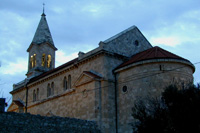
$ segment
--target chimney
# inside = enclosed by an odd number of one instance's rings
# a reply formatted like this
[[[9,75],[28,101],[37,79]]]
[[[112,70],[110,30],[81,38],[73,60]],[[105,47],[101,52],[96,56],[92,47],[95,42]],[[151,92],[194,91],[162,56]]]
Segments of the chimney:
[[[5,98],[0,98],[0,113],[6,112],[5,111]]]

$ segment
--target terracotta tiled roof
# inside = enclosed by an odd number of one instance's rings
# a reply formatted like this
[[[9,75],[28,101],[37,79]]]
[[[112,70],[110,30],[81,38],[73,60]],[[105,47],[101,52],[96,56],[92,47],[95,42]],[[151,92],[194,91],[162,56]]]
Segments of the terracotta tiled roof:
[[[172,53],[161,48],[157,46],[156,46],[152,48],[151,48],[139,53],[134,55],[127,61],[118,66],[116,69],[126,66],[133,63],[146,60],[155,59],[175,59],[187,61],[189,62],[189,61],[179,56]]]

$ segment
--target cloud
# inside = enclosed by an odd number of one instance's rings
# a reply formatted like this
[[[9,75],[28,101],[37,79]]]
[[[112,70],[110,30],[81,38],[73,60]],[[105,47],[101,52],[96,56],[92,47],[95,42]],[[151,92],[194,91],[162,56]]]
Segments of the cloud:
[[[8,61],[4,60],[2,61],[2,65],[0,71],[1,74],[10,75],[15,75],[23,73],[25,74],[27,71],[27,65],[28,67],[27,62],[28,61],[23,58],[16,58],[18,59],[14,62],[10,62],[7,60]]]
[[[180,44],[180,40],[177,38],[173,36],[169,37],[164,37],[152,38],[151,41],[153,44],[160,45],[177,46],[176,45]]]
[[[78,55],[77,51],[76,53],[69,54],[71,55],[66,55],[65,52],[64,52],[61,50],[60,50],[56,52],[56,67],[61,65],[71,60],[76,58]]]
[[[200,41],[199,34],[200,36],[200,31],[198,30],[200,27],[199,22],[200,24],[200,20],[198,17],[200,14],[200,10],[190,10],[192,11],[185,12],[177,18],[177,20],[171,24],[170,25],[166,23],[163,24],[163,27],[159,27],[154,31],[150,33],[153,35],[149,35],[150,37],[150,42],[154,45],[165,45],[174,47],[178,45],[182,45],[183,43],[188,42],[188,46],[191,43],[198,42]],[[193,20],[194,19],[196,20]]]

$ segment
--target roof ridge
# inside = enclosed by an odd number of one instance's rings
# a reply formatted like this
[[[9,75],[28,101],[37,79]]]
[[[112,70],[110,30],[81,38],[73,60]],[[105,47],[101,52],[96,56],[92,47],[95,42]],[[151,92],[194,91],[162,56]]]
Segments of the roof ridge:
[[[135,28],[138,28],[134,25],[128,28],[129,29],[124,30],[117,34],[109,38],[102,42],[104,43],[108,43],[113,40],[126,33]]]
[[[182,59],[184,59],[184,58],[171,52],[157,46],[157,47],[163,51],[161,51],[166,57],[167,55],[165,54],[168,53],[169,53],[174,56],[176,56]],[[164,53],[162,52],[165,51],[166,53]],[[185,60],[186,60],[186,59],[185,58]]]

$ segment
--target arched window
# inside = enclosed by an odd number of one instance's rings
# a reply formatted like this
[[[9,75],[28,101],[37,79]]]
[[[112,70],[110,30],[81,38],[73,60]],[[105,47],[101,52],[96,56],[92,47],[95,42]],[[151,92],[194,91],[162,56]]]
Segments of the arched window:
[[[51,95],[54,95],[54,82],[52,82],[51,85]]]
[[[48,55],[47,58],[47,67],[50,68],[51,66],[51,55]]]
[[[48,84],[47,89],[47,96],[48,98],[51,94],[51,91],[50,84]]]
[[[71,75],[68,75],[68,89],[71,89]]]
[[[37,100],[39,100],[39,88],[37,88],[36,99]]]
[[[42,64],[41,64],[44,68],[45,64],[45,54],[43,52],[42,59]]]
[[[35,67],[34,66],[34,60],[32,55],[30,59],[31,68]]]
[[[65,76],[64,78],[63,83],[63,87],[65,91],[67,88],[67,80]]]
[[[36,54],[33,54],[30,58],[31,68],[34,68],[36,65]]]
[[[36,54],[34,54],[33,57],[34,66],[33,67],[37,66],[36,65]]]
[[[33,94],[33,102],[37,101],[36,100],[36,93],[34,89]]]

